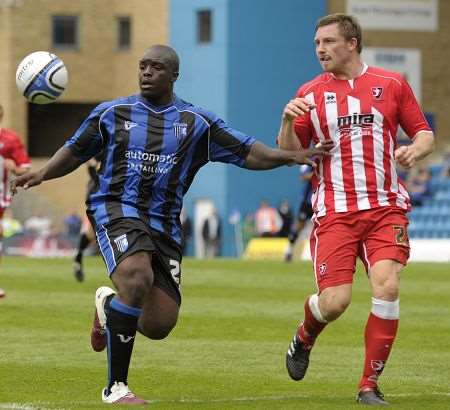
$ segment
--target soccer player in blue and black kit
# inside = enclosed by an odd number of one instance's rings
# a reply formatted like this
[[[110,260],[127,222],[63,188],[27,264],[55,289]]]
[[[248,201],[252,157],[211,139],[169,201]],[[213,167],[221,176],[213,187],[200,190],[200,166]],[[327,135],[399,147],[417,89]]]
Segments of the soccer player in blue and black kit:
[[[139,94],[103,103],[94,109],[77,131],[55,154],[41,170],[19,177],[12,182],[13,193],[19,186],[27,189],[44,181],[66,175],[103,150],[97,183],[92,189],[87,201],[87,213],[95,230],[98,243],[110,277],[117,291],[104,286],[97,290],[95,300],[96,309],[91,338],[92,347],[96,351],[108,350],[108,385],[103,389],[102,398],[105,403],[124,404],[142,404],[146,402],[129,391],[127,378],[136,330],[151,339],[163,339],[170,333],[177,321],[181,298],[179,289],[181,278],[181,230],[179,217],[184,196],[198,170],[209,161],[229,163],[248,169],[261,170],[302,163],[312,164],[311,156],[324,154],[329,150],[329,146],[300,151],[271,149],[251,137],[229,127],[213,113],[183,101],[172,92],[179,73],[179,60],[175,51],[167,46],[158,45],[148,48],[139,62]]]

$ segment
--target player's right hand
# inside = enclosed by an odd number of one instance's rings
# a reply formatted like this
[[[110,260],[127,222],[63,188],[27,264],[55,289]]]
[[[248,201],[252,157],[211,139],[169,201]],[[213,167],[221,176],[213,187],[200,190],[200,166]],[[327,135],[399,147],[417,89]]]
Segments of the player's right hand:
[[[316,105],[311,103],[304,98],[297,97],[289,101],[289,102],[285,107],[283,111],[283,118],[290,121],[294,120],[298,116],[306,114],[316,107]]]
[[[43,176],[41,172],[32,172],[30,171],[26,173],[11,180],[10,185],[10,189],[12,194],[14,195],[18,192],[16,188],[21,187],[26,190],[34,186],[40,185],[43,181]]]
[[[316,167],[316,162],[313,160],[317,157],[320,157],[326,155],[330,155],[330,150],[334,147],[334,143],[331,139],[326,141],[317,143],[313,148],[298,151],[297,155],[295,160],[297,164],[307,164],[313,167]]]

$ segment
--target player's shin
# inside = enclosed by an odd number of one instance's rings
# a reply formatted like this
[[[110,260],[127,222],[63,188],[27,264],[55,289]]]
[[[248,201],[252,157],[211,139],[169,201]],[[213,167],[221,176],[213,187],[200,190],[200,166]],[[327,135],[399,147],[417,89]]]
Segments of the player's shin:
[[[321,313],[319,307],[319,299],[317,293],[309,297],[306,301],[304,306],[305,316],[304,320],[299,327],[297,332],[300,339],[306,347],[311,348],[313,345],[317,337],[322,331],[328,323],[324,318]]]
[[[363,375],[359,384],[359,390],[369,389],[373,389],[377,387],[378,379],[384,368],[389,355],[397,333],[399,318],[399,300],[393,301],[385,301],[380,299],[372,298],[372,309],[368,319],[365,331],[365,361]]]
[[[108,353],[109,378],[108,391],[115,382],[122,382],[127,385],[127,378],[136,332],[138,319],[142,309],[132,307],[124,304],[115,298],[110,302],[107,318],[107,329],[108,345],[107,343]]]

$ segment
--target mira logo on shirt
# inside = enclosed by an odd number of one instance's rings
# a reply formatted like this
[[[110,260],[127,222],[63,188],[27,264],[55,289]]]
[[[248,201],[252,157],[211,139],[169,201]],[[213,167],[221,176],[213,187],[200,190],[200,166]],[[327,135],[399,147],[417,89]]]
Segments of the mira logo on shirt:
[[[337,121],[338,127],[349,127],[353,125],[361,126],[372,125],[374,122],[374,114],[361,114],[355,113],[350,115],[337,117]]]

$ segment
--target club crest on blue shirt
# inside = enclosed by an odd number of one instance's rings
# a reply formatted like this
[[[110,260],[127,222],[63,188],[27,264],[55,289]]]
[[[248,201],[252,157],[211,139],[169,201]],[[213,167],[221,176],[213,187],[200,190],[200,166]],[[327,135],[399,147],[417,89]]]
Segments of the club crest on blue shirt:
[[[114,241],[117,247],[118,251],[122,252],[122,253],[126,251],[128,247],[129,243],[128,245],[127,235],[125,234],[124,234],[114,239]]]
[[[186,137],[187,135],[187,128],[188,124],[186,123],[178,122],[174,122],[173,125],[175,137],[178,139],[176,140],[180,140]]]

